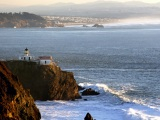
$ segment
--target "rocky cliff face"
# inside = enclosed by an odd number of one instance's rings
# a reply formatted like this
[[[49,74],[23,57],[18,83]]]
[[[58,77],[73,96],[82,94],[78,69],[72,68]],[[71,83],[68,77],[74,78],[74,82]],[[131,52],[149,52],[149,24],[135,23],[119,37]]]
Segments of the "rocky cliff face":
[[[24,87],[24,88],[29,89],[31,94],[35,100],[70,100],[80,98],[79,92],[78,91],[78,87],[73,75],[73,73],[64,71],[61,70],[58,66],[54,65],[39,65],[35,62],[19,61],[7,61],[6,64],[11,71],[16,75],[17,75],[20,80],[20,81]]]
[[[0,120],[39,120],[41,117],[39,110],[37,108],[34,103],[34,99],[31,97],[30,93],[23,88],[16,76],[13,75],[6,67],[1,61],[0,64]]]

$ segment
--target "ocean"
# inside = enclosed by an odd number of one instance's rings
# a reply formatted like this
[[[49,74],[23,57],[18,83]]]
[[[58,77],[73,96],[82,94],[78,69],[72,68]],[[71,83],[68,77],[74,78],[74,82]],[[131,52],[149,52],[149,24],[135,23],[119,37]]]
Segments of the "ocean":
[[[33,56],[48,55],[52,55],[57,64],[64,70],[73,72],[76,80],[79,85],[86,88],[91,88],[101,93],[97,96],[83,96],[82,99],[73,101],[36,101],[36,105],[40,110],[42,116],[42,120],[83,120],[88,111],[94,119],[99,120],[160,120],[160,24],[125,24],[119,25],[113,24],[115,25],[107,25],[103,28],[95,28],[89,27],[85,28],[80,26],[72,26],[61,28],[21,28],[17,29],[5,28],[0,29],[0,59],[2,60],[17,59],[23,52],[26,47],[30,50],[30,54]],[[87,98],[87,102],[83,100]]]

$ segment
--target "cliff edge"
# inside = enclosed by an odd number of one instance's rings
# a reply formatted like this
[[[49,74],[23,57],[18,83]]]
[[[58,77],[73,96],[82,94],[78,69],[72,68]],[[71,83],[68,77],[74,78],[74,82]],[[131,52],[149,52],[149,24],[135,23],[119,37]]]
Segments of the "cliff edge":
[[[22,86],[16,76],[13,75],[6,67],[4,63],[0,62],[0,119],[3,120],[39,120],[41,117],[40,113],[35,104],[34,105],[34,100],[31,96],[28,90],[27,92]]]
[[[72,72],[69,72],[63,71],[57,66],[55,64],[51,65],[40,65],[35,62],[28,61],[30,62],[24,61],[18,61],[13,60],[15,61],[7,61],[5,62],[7,66],[13,73],[13,74],[17,75],[25,89],[30,89],[30,92],[34,99],[35,100],[70,100],[77,99],[81,97],[79,94],[78,90],[78,86],[75,80]]]

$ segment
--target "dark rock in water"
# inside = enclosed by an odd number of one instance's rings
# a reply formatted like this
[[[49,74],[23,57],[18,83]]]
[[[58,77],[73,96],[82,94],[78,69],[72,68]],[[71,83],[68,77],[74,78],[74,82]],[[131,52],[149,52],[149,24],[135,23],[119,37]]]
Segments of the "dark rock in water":
[[[82,90],[86,89],[78,85],[78,89],[79,91]]]
[[[104,26],[103,25],[95,24],[91,27],[97,27],[104,28]]]
[[[87,99],[84,99],[84,101],[87,101]]]
[[[63,71],[56,65],[55,64],[51,65],[40,65],[35,62],[29,61],[18,61],[13,60],[15,61],[6,61],[6,64],[9,69],[16,75],[19,77],[20,81],[24,87],[24,88],[29,89],[30,89],[31,95],[33,96],[34,100],[71,100],[81,98],[81,97],[78,90],[78,86],[75,80],[72,72]]]
[[[82,93],[82,95],[99,95],[101,93],[94,91],[96,90],[93,90],[91,88],[84,90]]]
[[[31,96],[29,92],[30,91],[25,90],[22,86],[17,77],[12,74],[7,68],[4,63],[0,62],[0,120],[39,120],[41,117],[40,113],[35,104],[34,105],[34,100]]]
[[[92,115],[91,117],[90,113],[87,113],[84,119],[85,120],[93,120]]]

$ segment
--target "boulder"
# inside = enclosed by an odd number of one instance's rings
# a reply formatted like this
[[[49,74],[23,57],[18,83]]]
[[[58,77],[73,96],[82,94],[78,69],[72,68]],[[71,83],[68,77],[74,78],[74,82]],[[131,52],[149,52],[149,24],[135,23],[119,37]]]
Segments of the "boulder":
[[[0,120],[39,120],[41,117],[40,113],[34,102],[34,100],[30,94],[29,91],[25,90],[22,86],[17,77],[12,74],[7,68],[4,63],[0,62]]]
[[[99,24],[95,24],[91,27],[97,27],[104,28],[104,26]]]
[[[92,95],[99,95],[101,93],[94,91],[96,90],[92,90],[91,88],[84,90],[82,93],[83,96]]]
[[[81,97],[78,90],[78,86],[75,79],[74,80],[74,76],[72,72],[62,71],[60,67],[55,64],[49,65],[39,65],[38,63],[31,61],[23,61],[15,60],[11,61],[6,61],[6,64],[9,69],[16,75],[17,75],[25,89],[30,89],[30,92],[34,99],[35,100],[44,100],[42,101],[49,100],[72,100],[76,99],[81,98]]]
[[[92,115],[91,117],[90,113],[87,113],[84,119],[85,120],[93,120]]]

